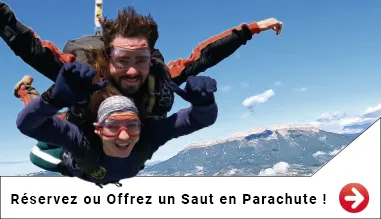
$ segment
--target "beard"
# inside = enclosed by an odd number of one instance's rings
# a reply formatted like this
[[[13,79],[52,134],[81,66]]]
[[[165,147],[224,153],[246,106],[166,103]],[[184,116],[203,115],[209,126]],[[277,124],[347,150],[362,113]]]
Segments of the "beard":
[[[121,88],[121,91],[124,96],[131,97],[135,97],[139,90],[140,86],[136,87],[133,87]]]
[[[140,89],[142,86],[141,80],[141,76],[137,76],[139,81],[141,83],[135,86],[125,86],[127,87],[122,86],[122,81],[123,77],[115,78],[113,77],[109,79],[110,83],[124,96],[131,98],[133,98],[139,93]]]

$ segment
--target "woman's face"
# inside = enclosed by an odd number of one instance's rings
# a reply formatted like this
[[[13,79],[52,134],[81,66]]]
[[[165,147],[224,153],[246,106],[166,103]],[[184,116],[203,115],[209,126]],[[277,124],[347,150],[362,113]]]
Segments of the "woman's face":
[[[95,130],[95,133],[101,137],[103,144],[103,149],[106,155],[113,157],[124,158],[128,157],[136,143],[139,141],[140,129],[141,128],[139,119],[135,113],[122,113],[118,112],[112,114],[102,123],[100,127]]]

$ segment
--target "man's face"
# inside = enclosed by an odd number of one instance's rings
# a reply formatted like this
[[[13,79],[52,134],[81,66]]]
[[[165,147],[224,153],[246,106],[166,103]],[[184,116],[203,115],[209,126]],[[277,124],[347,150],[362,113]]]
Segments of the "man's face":
[[[112,41],[112,48],[110,56],[110,64],[109,62],[111,78],[117,86],[119,86],[123,94],[127,96],[132,96],[136,94],[139,90],[141,86],[145,81],[148,76],[151,64],[150,57],[150,51],[147,40],[143,38],[125,38],[118,36]]]

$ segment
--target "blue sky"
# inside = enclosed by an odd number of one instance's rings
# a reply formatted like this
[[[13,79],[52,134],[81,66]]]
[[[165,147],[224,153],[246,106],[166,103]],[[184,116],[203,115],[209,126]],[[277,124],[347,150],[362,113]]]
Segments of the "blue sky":
[[[381,110],[381,85],[381,39],[377,21],[381,20],[381,2],[377,1],[330,1],[326,0],[320,1],[251,1],[247,0],[233,1],[222,0],[200,1],[154,1],[142,0],[136,1],[104,0],[104,16],[115,17],[117,10],[124,6],[134,5],[137,11],[144,14],[151,13],[159,25],[160,38],[157,45],[165,57],[166,62],[183,57],[188,57],[193,49],[202,41],[229,28],[234,27],[244,22],[249,23],[272,17],[276,18],[284,23],[282,34],[278,37],[271,30],[257,35],[230,57],[202,74],[214,77],[218,82],[218,91],[216,95],[220,110],[218,120],[214,126],[169,142],[155,155],[154,159],[166,159],[174,155],[190,143],[230,136],[233,133],[258,127],[265,127],[288,123],[312,123],[328,130],[338,131],[345,125],[367,121],[369,113],[375,118]],[[34,85],[42,92],[49,87],[51,82],[39,74],[13,54],[4,42],[0,42],[0,63],[3,79],[0,90],[3,94],[3,104],[0,108],[0,114],[3,128],[0,134],[0,175],[8,175],[37,169],[27,162],[15,164],[6,163],[10,161],[25,161],[29,159],[29,153],[36,141],[23,135],[16,129],[15,122],[18,113],[24,105],[13,96],[13,87],[26,73],[36,78]],[[51,1],[35,0],[33,1],[7,1],[22,22],[31,27],[44,39],[49,39],[62,49],[67,40],[94,33],[94,1]],[[274,95],[269,101],[256,105],[254,115],[242,104],[245,99],[271,89]],[[173,112],[189,105],[177,96]]]

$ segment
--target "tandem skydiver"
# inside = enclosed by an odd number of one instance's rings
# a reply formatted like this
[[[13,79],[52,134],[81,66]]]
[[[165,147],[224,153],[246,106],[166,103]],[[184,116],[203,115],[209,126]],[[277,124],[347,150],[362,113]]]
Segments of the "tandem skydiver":
[[[165,100],[173,100],[168,95],[168,80],[163,83],[154,84],[160,89],[156,93],[167,94],[166,98],[162,96],[158,98],[152,97],[152,90],[150,90],[150,82],[162,82],[163,79],[156,80],[159,74],[157,70],[152,68],[159,65],[153,64],[151,68],[147,67],[150,57],[152,62],[154,57],[153,53],[155,44],[158,36],[156,23],[149,17],[138,15],[131,7],[128,11],[124,10],[118,14],[118,18],[113,21],[105,20],[103,27],[104,32],[103,37],[104,44],[103,48],[110,56],[109,64],[111,64],[111,68],[107,71],[98,73],[98,77],[109,77],[110,81],[114,84],[123,95],[135,96],[134,100],[143,110],[138,110],[148,115],[159,118],[168,112],[168,106],[172,106],[173,101],[168,105]],[[177,62],[180,66],[169,64],[171,77],[177,84],[181,84],[189,75],[196,74],[205,70],[210,65],[214,65],[226,57],[219,56],[230,52],[232,53],[241,45],[245,44],[247,40],[251,38],[253,33],[258,33],[262,30],[273,29],[279,34],[282,26],[280,22],[271,19],[248,25],[243,25],[239,28],[227,31],[222,34],[203,43],[194,52],[188,60],[183,59]],[[23,58],[24,61],[38,69],[42,70],[50,69],[52,70],[60,66],[65,62],[72,62],[74,57],[70,54],[61,54],[58,49],[51,44],[44,41],[41,42],[30,29],[24,29],[26,32],[19,32],[10,38],[5,38],[10,40],[6,41],[16,54]],[[115,23],[127,23],[119,17],[127,17],[136,16],[138,20],[143,21],[134,26],[152,30],[150,35],[146,35],[143,43],[148,49],[149,53],[143,49],[133,50],[134,44],[128,48],[123,47],[123,43],[115,46],[114,44],[121,40],[133,41],[134,37],[118,39],[111,36],[107,36],[107,31],[111,32]],[[6,23],[15,23],[14,28],[19,27],[23,27],[8,10],[8,19]],[[136,57],[144,57],[132,63],[125,63],[124,57],[129,59]],[[54,80],[57,74],[50,74],[48,70],[44,74]],[[30,94],[33,89],[29,86],[28,90],[24,90],[26,95]],[[125,64],[131,64],[135,67],[127,70]],[[177,72],[179,69],[182,73],[173,77],[173,72]],[[12,30],[12,24],[3,30]],[[47,62],[47,57],[57,61]],[[83,56],[77,54],[76,59],[83,58]],[[16,88],[17,93],[21,93],[21,89]],[[21,88],[27,88],[20,82]],[[75,43],[85,38],[81,38],[73,43]],[[84,129],[82,122],[79,126]],[[223,46],[228,49],[223,50]],[[163,92],[165,88],[167,92]]]
[[[147,108],[153,118],[165,117],[170,110],[173,104],[173,93],[169,92],[165,82],[168,77],[179,85],[185,82],[188,76],[193,75],[197,75],[202,72],[215,65],[235,52],[241,45],[245,45],[247,41],[252,39],[252,35],[269,30],[274,30],[278,36],[281,32],[283,24],[275,19],[272,18],[248,24],[243,24],[238,27],[230,29],[208,39],[197,46],[193,51],[189,58],[172,61],[165,66],[164,59],[159,50],[155,49],[155,45],[158,38],[158,27],[155,21],[149,16],[144,16],[137,14],[133,8],[129,8],[127,15],[124,19],[138,17],[137,21],[144,17],[145,24],[143,27],[151,29],[151,33],[149,39],[151,50],[151,57],[152,65],[150,70],[151,82],[154,92],[156,95],[147,99],[151,106]],[[16,55],[33,68],[54,82],[58,72],[63,63],[71,62],[75,60],[87,63],[88,61],[86,57],[83,53],[83,49],[88,49],[89,45],[95,48],[102,48],[111,41],[103,43],[104,37],[92,36],[87,36],[74,40],[68,41],[62,53],[55,45],[48,41],[41,41],[35,32],[18,21],[13,12],[6,4],[0,2],[0,35]],[[122,22],[122,18],[114,20],[109,20],[105,19],[102,28],[110,29],[110,26]],[[20,97],[17,88],[15,92],[16,97]]]
[[[96,74],[96,69],[90,68],[85,64],[76,62],[64,64],[54,85],[40,96],[31,101],[19,114],[17,120],[17,127],[24,134],[39,141],[47,142],[52,145],[59,145],[63,152],[64,161],[62,163],[71,175],[99,185],[118,182],[120,180],[136,176],[141,168],[141,156],[149,150],[151,155],[169,140],[183,136],[212,125],[217,119],[218,108],[215,102],[214,93],[217,89],[215,80],[205,76],[190,76],[187,80],[186,88],[182,90],[172,81],[170,85],[173,90],[186,101],[190,102],[192,106],[181,110],[167,118],[163,118],[151,121],[149,128],[141,129],[140,113],[133,100],[122,95],[115,95],[104,89],[107,81],[95,79],[93,83],[93,78]],[[85,133],[69,121],[58,118],[55,114],[63,108],[80,102],[85,99],[90,99],[90,105],[94,107],[92,111],[95,124],[95,133]],[[98,150],[99,154],[92,163],[83,163],[83,155],[89,153],[90,146],[92,151]],[[144,151],[139,150],[139,146],[143,146]]]

